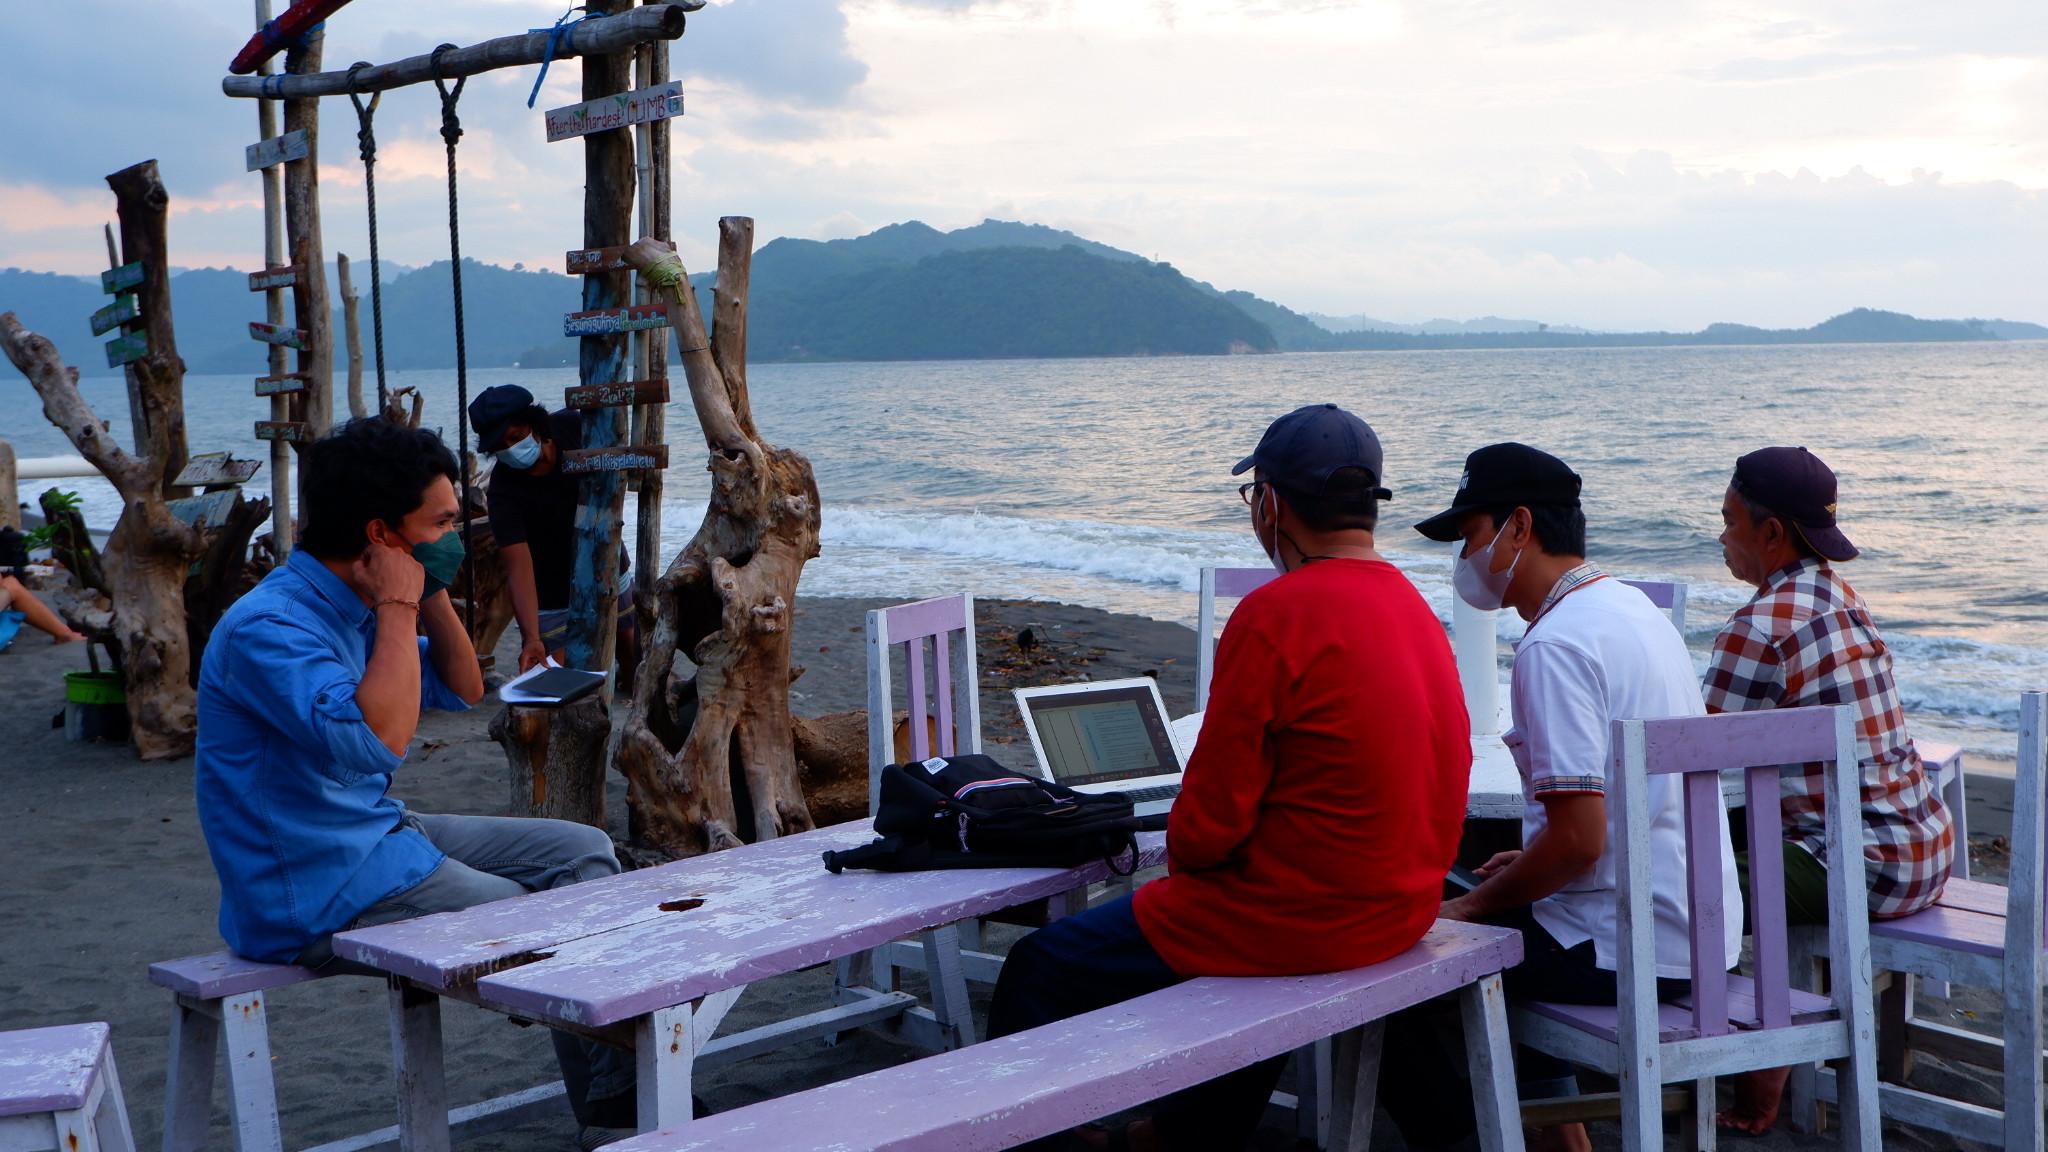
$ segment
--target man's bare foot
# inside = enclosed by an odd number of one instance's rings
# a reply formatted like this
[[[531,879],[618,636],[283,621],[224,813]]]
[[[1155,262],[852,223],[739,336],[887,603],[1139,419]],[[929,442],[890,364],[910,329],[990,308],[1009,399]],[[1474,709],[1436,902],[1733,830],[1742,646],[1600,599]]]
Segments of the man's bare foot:
[[[1584,1125],[1580,1123],[1566,1123],[1539,1130],[1529,1145],[1531,1152],[1591,1152],[1592,1146]]]
[[[1787,1067],[1746,1073],[1736,1077],[1734,1107],[1716,1114],[1716,1123],[1721,1129],[1753,1136],[1760,1136],[1770,1131],[1775,1124],[1791,1069]]]

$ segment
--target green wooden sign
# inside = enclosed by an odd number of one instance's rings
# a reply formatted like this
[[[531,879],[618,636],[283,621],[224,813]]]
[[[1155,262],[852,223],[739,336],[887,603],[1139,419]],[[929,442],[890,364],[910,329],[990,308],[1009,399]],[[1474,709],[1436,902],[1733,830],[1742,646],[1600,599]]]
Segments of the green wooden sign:
[[[143,332],[122,334],[106,344],[107,363],[110,368],[122,366],[145,357],[148,353],[147,333]]]
[[[94,335],[103,335],[110,330],[137,318],[139,314],[136,297],[132,295],[117,296],[114,302],[96,311],[91,318],[91,328]]]
[[[132,262],[102,273],[101,280],[103,291],[109,294],[117,294],[139,286],[144,281],[144,271],[141,262]]]

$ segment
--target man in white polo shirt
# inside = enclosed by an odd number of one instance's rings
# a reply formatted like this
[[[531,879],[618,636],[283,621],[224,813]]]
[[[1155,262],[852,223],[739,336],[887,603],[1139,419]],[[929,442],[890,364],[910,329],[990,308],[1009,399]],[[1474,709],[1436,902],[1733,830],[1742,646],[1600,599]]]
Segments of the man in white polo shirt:
[[[1469,455],[1464,476],[1450,509],[1416,526],[1430,539],[1461,542],[1454,568],[1455,594],[1484,611],[1510,607],[1530,623],[1517,649],[1512,678],[1512,728],[1504,737],[1520,770],[1524,796],[1523,849],[1499,853],[1479,869],[1480,886],[1444,903],[1440,916],[1516,927],[1524,935],[1525,961],[1503,975],[1509,998],[1599,1005],[1617,1002],[1618,888],[1615,846],[1622,836],[1621,813],[1608,805],[1612,721],[1705,714],[1697,682],[1681,635],[1641,592],[1611,578],[1587,560],[1579,477],[1557,458],[1525,445],[1505,442]],[[1682,792],[1677,777],[1661,776],[1649,783],[1654,917],[1660,1000],[1679,996],[1688,988],[1690,945]],[[1455,1092],[1393,1110],[1393,1102],[1412,1094],[1406,1073],[1383,1094],[1413,1147],[1447,1143],[1462,1135],[1459,1124],[1419,1114],[1426,1107],[1469,1116],[1469,1104],[1454,1108]],[[1576,1089],[1563,1063],[1526,1050],[1519,1060],[1524,1099],[1571,1093]],[[1728,957],[1739,953],[1742,904],[1725,820],[1719,822]],[[1574,1123],[1544,1134],[1551,1147],[1589,1148],[1583,1127]],[[1414,1061],[1418,1081],[1434,1074]]]

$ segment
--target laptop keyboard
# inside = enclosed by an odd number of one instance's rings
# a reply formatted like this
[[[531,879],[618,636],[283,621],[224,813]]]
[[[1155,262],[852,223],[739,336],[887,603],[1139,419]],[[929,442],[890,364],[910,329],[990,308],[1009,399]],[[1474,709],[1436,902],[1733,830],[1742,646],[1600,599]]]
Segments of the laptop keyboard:
[[[1182,789],[1179,783],[1123,792],[1134,805],[1178,797]]]

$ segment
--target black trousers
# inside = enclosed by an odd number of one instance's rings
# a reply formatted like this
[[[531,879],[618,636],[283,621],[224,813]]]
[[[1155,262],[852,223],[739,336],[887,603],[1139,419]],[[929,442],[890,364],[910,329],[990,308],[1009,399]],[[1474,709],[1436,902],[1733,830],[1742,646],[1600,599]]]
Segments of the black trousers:
[[[1148,944],[1134,915],[1132,898],[1127,896],[1037,929],[1012,947],[1002,967],[989,1014],[989,1037],[996,1038],[1075,1016],[1184,982]],[[1153,1122],[1168,1149],[1223,1150],[1242,1148],[1250,1141],[1286,1059],[1279,1057],[1228,1074],[1166,1098],[1158,1104]]]
[[[1455,1143],[1476,1129],[1470,1090],[1445,1034],[1457,1027],[1456,1002],[1445,998],[1390,1016],[1384,1042],[1378,1097],[1412,1149],[1440,1148]],[[1567,949],[1549,934],[1526,907],[1488,918],[1486,922],[1520,931],[1525,955],[1522,963],[1501,973],[1509,1001],[1540,1001],[1588,1005],[1610,1005],[1618,1002],[1617,973],[1598,967],[1592,940]],[[1517,1072],[1524,1100],[1574,1094],[1571,1066],[1554,1056],[1524,1048],[1517,1048]],[[1660,1002],[1683,997],[1690,989],[1689,980],[1660,978],[1656,985]]]

